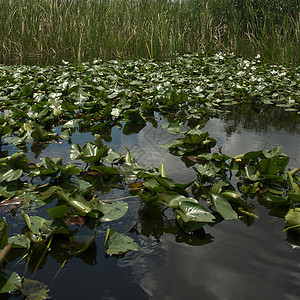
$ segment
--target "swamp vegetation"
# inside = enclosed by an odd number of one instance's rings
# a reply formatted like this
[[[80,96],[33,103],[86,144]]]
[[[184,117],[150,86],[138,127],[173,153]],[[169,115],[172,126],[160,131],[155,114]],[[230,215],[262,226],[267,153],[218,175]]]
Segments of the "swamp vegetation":
[[[72,62],[78,62],[91,60],[95,58],[109,59],[118,58],[142,58],[168,59],[178,54],[192,53],[203,50],[207,53],[215,53],[221,51],[227,53],[233,52],[248,58],[260,54],[264,61],[297,65],[299,61],[299,19],[300,5],[298,0],[281,1],[265,0],[187,0],[183,1],[159,0],[91,0],[85,1],[71,0],[67,1],[55,0],[0,0],[0,63],[11,64],[60,64],[62,59]]]
[[[107,223],[126,217],[129,199],[138,197],[145,207],[160,207],[169,212],[187,240],[194,240],[207,224],[216,224],[230,220],[240,220],[249,226],[256,218],[254,200],[273,210],[274,215],[285,219],[285,231],[290,233],[290,243],[297,248],[300,220],[300,180],[298,167],[289,168],[289,156],[283,153],[280,147],[249,152],[233,156],[222,152],[222,147],[216,148],[217,140],[201,129],[213,115],[248,109],[264,110],[267,106],[275,106],[290,113],[290,123],[299,121],[299,67],[286,67],[263,64],[258,57],[251,60],[221,53],[210,56],[199,53],[175,57],[171,62],[157,62],[145,59],[122,61],[113,60],[106,62],[99,60],[77,65],[66,62],[59,66],[0,66],[1,95],[1,141],[0,176],[1,210],[6,216],[1,221],[2,264],[1,273],[1,293],[17,292],[27,296],[37,293],[40,300],[48,297],[46,285],[18,275],[10,266],[10,261],[26,261],[30,271],[34,273],[50,253],[63,253],[62,267],[70,258],[80,256],[92,249],[94,241],[101,235],[106,235],[103,246],[109,256],[121,256],[128,251],[138,251],[139,246],[134,239],[134,230],[140,220],[126,233],[117,232]],[[145,166],[137,163],[137,154],[125,148],[122,154],[110,147],[112,129],[119,128],[125,135],[136,134],[149,122],[156,128],[158,116],[166,118],[162,129],[174,135],[172,142],[158,146],[183,160],[186,167],[194,171],[195,179],[189,182],[177,182],[168,177],[166,167],[159,162],[154,166]],[[45,149],[54,142],[58,148],[67,143],[69,147],[69,154],[55,158],[41,155]],[[24,228],[18,232],[11,230],[7,220],[9,213],[20,218]],[[91,142],[72,143],[72,137],[77,132],[90,132],[94,138]],[[128,190],[128,196],[120,199],[108,199],[104,196],[117,189]],[[83,236],[79,227],[85,228]],[[29,155],[28,148],[35,156]]]
[[[258,221],[258,207],[263,207],[274,218],[282,221],[280,229],[293,252],[300,248],[300,173],[298,151],[295,158],[282,151],[282,140],[269,150],[267,141],[263,148],[233,154],[224,152],[222,141],[205,130],[207,123],[214,118],[230,119],[224,129],[227,135],[233,134],[242,123],[243,129],[259,120],[257,131],[273,127],[291,134],[296,132],[294,146],[299,148],[300,82],[299,51],[299,1],[244,0],[193,0],[179,1],[157,0],[89,0],[85,1],[43,0],[0,1],[0,278],[0,295],[5,298],[48,299],[53,291],[51,286],[66,265],[78,258],[88,265],[94,265],[97,251],[102,247],[105,258],[120,260],[131,253],[139,253],[144,238],[153,235],[156,245],[166,231],[176,237],[176,242],[194,246],[210,244],[214,238],[204,230],[236,222],[249,227]],[[137,136],[147,127],[161,130],[163,142],[155,136],[148,138],[154,149],[154,164],[147,165],[147,145],[143,149],[129,145],[123,148],[113,142],[117,131],[125,137]],[[159,151],[177,158],[182,165],[170,177],[167,165],[156,158]],[[35,278],[51,257],[59,267],[51,281]],[[132,203],[139,208],[137,213],[132,213]],[[152,214],[160,216],[153,226]],[[130,222],[126,230],[118,225]]]

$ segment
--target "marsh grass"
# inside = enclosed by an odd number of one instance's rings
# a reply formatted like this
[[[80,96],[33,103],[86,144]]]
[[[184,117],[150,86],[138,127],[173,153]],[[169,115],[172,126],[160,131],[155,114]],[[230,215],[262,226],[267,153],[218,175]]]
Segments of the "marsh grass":
[[[87,61],[96,58],[108,59],[117,58],[146,58],[165,59],[177,54],[189,53],[204,50],[207,54],[219,51],[232,52],[248,57],[260,54],[262,58],[268,61],[289,64],[299,64],[299,0],[281,1],[259,0],[193,0],[178,1],[158,0],[0,0],[0,63],[11,64],[44,64],[61,62],[62,59],[73,62]],[[279,3],[290,3],[286,6]]]

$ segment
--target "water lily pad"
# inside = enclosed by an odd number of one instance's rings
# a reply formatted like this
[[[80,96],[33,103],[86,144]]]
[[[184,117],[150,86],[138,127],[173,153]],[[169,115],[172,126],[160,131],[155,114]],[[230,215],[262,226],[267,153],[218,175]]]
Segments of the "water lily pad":
[[[202,206],[196,203],[186,201],[183,202],[178,205],[180,209],[176,210],[184,222],[194,221],[201,222],[213,222],[215,218],[210,212]]]
[[[138,246],[134,241],[133,239],[128,236],[125,235],[114,231],[114,230],[108,228],[107,231],[106,238],[105,242],[106,252],[109,255],[119,255],[124,253],[128,251],[138,251]]]
[[[212,193],[210,195],[217,212],[219,212],[225,220],[232,219],[237,219],[238,217],[237,213],[235,212],[226,198],[220,194]]]
[[[41,300],[48,299],[50,298],[48,294],[48,293],[50,290],[47,285],[41,282],[33,280],[26,278],[25,277],[22,281],[22,288],[21,290],[23,295],[26,296],[26,299],[35,300]]]
[[[65,205],[62,205],[47,209],[48,213],[49,213],[49,217],[53,219],[55,218],[59,218],[59,219],[63,218],[66,214],[71,208],[69,206]]]
[[[3,293],[12,293],[18,291],[21,286],[21,279],[19,275],[15,272],[5,269],[1,268],[0,271],[0,294]]]
[[[4,172],[1,172],[2,170],[0,172],[0,182],[4,181],[9,182],[19,179],[22,175],[24,170],[20,169],[15,170],[12,169],[8,170],[4,170]]]
[[[13,248],[29,248],[30,246],[30,239],[26,236],[22,234],[18,234],[14,236],[8,238],[8,243],[13,243]]]
[[[178,208],[181,203],[184,202],[189,202],[197,204],[199,202],[195,199],[190,197],[186,197],[174,192],[163,192],[165,193],[160,193],[160,196],[163,200],[166,205],[172,208]]]
[[[285,223],[287,228],[291,230],[298,231],[296,232],[300,233],[300,208],[296,208],[294,209],[290,209],[286,215],[285,218]]]
[[[119,219],[125,215],[128,210],[128,203],[127,203],[123,201],[118,201],[110,203],[101,202],[100,205],[99,210],[104,214],[100,219],[101,222],[108,222],[113,221]]]

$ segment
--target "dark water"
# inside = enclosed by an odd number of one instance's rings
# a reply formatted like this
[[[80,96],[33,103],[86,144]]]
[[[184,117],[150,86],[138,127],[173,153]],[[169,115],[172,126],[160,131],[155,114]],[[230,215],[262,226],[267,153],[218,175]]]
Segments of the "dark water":
[[[61,254],[49,255],[43,266],[33,274],[29,270],[25,270],[25,262],[21,262],[15,269],[22,277],[23,273],[30,278],[44,282],[50,286],[52,299],[99,299],[112,300],[153,299],[157,300],[182,299],[201,299],[243,300],[252,299],[295,300],[300,298],[300,252],[287,242],[288,236],[283,230],[284,222],[282,218],[275,217],[272,211],[254,201],[258,217],[250,227],[239,220],[222,222],[213,226],[205,225],[201,236],[191,237],[179,231],[172,213],[156,207],[145,210],[140,202],[139,198],[128,199],[130,209],[124,218],[109,224],[111,228],[121,232],[128,232],[136,221],[138,225],[131,231],[131,235],[139,245],[140,251],[127,253],[121,258],[109,257],[105,256],[104,242],[106,225],[95,227],[97,231],[96,244],[88,249],[82,256],[68,260],[64,267],[60,269],[65,257]],[[300,124],[298,115],[268,108],[258,113],[251,111],[234,110],[230,113],[221,113],[208,121],[203,130],[209,132],[217,141],[216,148],[221,147],[224,154],[234,155],[264,148],[266,141],[268,149],[281,145],[284,152],[290,156],[290,166],[300,167]],[[157,129],[148,123],[138,134],[124,135],[121,130],[113,129],[110,147],[124,154],[126,147],[139,153],[138,163],[142,165],[149,164],[158,167],[159,163],[164,163],[168,176],[179,182],[186,182],[195,179],[195,172],[184,164],[179,157],[172,156],[168,151],[158,148],[158,144],[165,144],[177,138],[160,127],[166,120],[157,116]],[[69,160],[68,145],[51,144],[39,156],[62,157],[64,162]],[[110,193],[102,195],[103,199],[112,199],[130,195],[128,190],[113,189]],[[79,134],[72,137],[72,143],[81,143],[94,140],[91,134]],[[92,228],[93,224],[88,224],[81,230],[89,232],[88,225]]]

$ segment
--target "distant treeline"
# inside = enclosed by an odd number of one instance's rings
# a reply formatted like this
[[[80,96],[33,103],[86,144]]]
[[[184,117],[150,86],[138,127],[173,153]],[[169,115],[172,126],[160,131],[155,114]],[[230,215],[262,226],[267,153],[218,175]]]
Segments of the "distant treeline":
[[[51,64],[60,63],[62,59],[73,62],[87,61],[96,58],[108,59],[117,58],[146,58],[167,59],[177,54],[189,53],[203,50],[207,53],[214,53],[219,51],[231,52],[248,57],[259,55],[265,60],[274,63],[292,64],[297,65],[299,61],[300,44],[299,39],[300,0],[187,0],[183,1],[159,0],[0,0],[0,63],[11,64]]]

